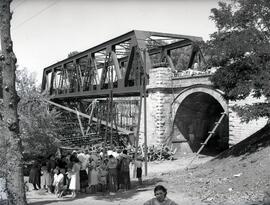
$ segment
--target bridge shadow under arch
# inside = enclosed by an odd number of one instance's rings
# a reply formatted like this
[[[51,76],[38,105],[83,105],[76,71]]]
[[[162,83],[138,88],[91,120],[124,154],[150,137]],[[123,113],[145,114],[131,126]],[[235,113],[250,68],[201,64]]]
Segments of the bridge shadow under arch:
[[[221,116],[221,112],[227,112],[227,103],[223,98],[221,93],[209,88],[196,87],[196,88],[187,89],[186,91],[178,95],[176,100],[173,106],[175,110],[174,115],[174,119],[172,139],[173,142],[178,142],[178,148],[180,153],[184,151],[197,152],[205,140],[208,136],[210,131],[214,128],[215,124]],[[216,155],[225,150],[229,148],[229,120],[227,114],[217,129],[202,151],[201,153],[207,155]],[[183,146],[185,148],[183,151]]]

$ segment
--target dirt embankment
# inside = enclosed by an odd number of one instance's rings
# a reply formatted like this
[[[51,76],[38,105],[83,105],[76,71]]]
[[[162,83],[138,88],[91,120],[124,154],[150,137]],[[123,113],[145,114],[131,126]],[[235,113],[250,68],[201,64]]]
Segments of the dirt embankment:
[[[180,191],[186,193],[193,198],[195,197],[208,204],[261,204],[266,190],[270,193],[270,132],[269,125],[258,132],[208,162],[189,170],[179,170],[168,175],[168,179],[171,183],[180,182],[174,185]]]

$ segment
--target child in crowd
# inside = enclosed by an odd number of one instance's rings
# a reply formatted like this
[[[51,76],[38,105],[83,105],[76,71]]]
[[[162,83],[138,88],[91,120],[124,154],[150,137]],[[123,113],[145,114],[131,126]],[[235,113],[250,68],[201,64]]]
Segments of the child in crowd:
[[[59,168],[57,166],[54,171],[55,175],[54,173],[54,177],[53,186],[55,187],[54,190],[55,193],[59,198],[63,189],[63,181],[64,177],[63,173],[61,173]]]
[[[129,167],[131,160],[128,154],[127,155],[127,150],[123,150],[122,157],[122,159],[120,161],[120,170],[121,176],[123,179],[122,183],[123,183],[125,191],[128,191],[126,190],[130,189],[130,172]]]
[[[55,167],[57,168],[53,169],[53,174],[54,172],[52,179],[52,186],[51,184],[52,193],[56,193],[55,188],[55,187],[57,176],[59,172],[59,167]]]
[[[59,187],[58,188],[58,197],[62,197],[66,192],[68,189],[68,179],[67,174],[65,170],[65,168],[61,168],[60,171],[60,172],[63,176],[63,179]]]
[[[117,190],[117,163],[118,163],[116,158],[112,155],[109,155],[108,165],[109,181],[109,188],[110,192],[116,192]]]
[[[140,156],[138,157],[136,158],[138,159],[135,159],[134,163],[136,171],[136,176],[138,179],[139,184],[142,185],[142,166],[143,162],[142,164],[143,161],[141,156]]]
[[[41,175],[42,175],[41,179],[41,183],[43,187],[46,191],[51,192],[51,184],[52,182],[50,174],[48,171],[46,163],[44,163],[46,162],[42,163],[41,170]]]
[[[108,173],[107,168],[105,163],[103,163],[99,166],[98,171],[98,182],[101,186],[101,189],[102,193],[105,193],[107,189],[107,177]]]
[[[92,160],[89,167],[88,178],[88,184],[90,189],[92,193],[96,193],[97,189],[98,181],[98,176],[97,163],[93,160]]]

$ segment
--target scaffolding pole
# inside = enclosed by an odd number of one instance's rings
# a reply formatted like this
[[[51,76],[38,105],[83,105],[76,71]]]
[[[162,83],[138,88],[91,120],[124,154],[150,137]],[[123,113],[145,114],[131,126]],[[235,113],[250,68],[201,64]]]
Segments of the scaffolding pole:
[[[147,109],[146,105],[147,107],[146,98],[146,65],[147,67],[146,58],[146,49],[143,50],[144,61],[143,78],[143,88],[144,104],[144,137],[145,151],[144,149],[145,153],[145,176],[147,176],[147,170],[148,172],[147,165],[148,158],[147,154],[148,150],[147,143]]]
[[[76,108],[76,112],[79,124],[81,131],[83,137],[85,137],[83,126],[81,121],[80,116],[77,109]]]
[[[114,115],[113,110],[113,93],[111,88],[110,92],[109,101],[109,112],[110,128],[110,149],[112,149],[113,139],[113,113]]]
[[[49,100],[44,100],[47,102],[62,109],[66,110],[75,114],[77,114],[77,111],[70,108],[53,102]],[[97,122],[98,122],[98,118],[93,117],[89,115],[83,113],[79,111],[78,110],[78,114],[82,117],[90,119],[92,119],[92,121]],[[120,127],[118,127],[118,130],[123,133],[128,135],[133,133],[132,131],[124,129]],[[100,120],[100,124],[105,125],[106,125],[106,121],[102,120]],[[115,128],[117,127],[113,126],[114,129],[117,129]]]
[[[139,108],[138,116],[137,127],[136,133],[135,144],[135,161],[137,158],[138,147],[139,139],[140,127],[141,121],[142,105],[142,97],[143,89],[141,85],[140,91],[140,95]]]

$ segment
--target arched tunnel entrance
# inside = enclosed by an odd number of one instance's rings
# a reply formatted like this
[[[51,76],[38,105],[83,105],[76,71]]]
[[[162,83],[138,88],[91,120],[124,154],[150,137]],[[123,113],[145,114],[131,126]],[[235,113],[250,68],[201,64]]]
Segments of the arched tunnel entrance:
[[[205,140],[208,136],[210,131],[214,128],[215,124],[221,116],[221,114],[224,110],[220,103],[212,96],[210,94],[203,92],[195,92],[185,97],[183,101],[180,104],[177,110],[174,121],[174,135],[176,131],[176,133],[186,140],[192,152],[197,152]],[[217,129],[201,152],[202,154],[211,155],[215,155],[223,151],[229,147],[229,129],[228,116],[226,115]]]

